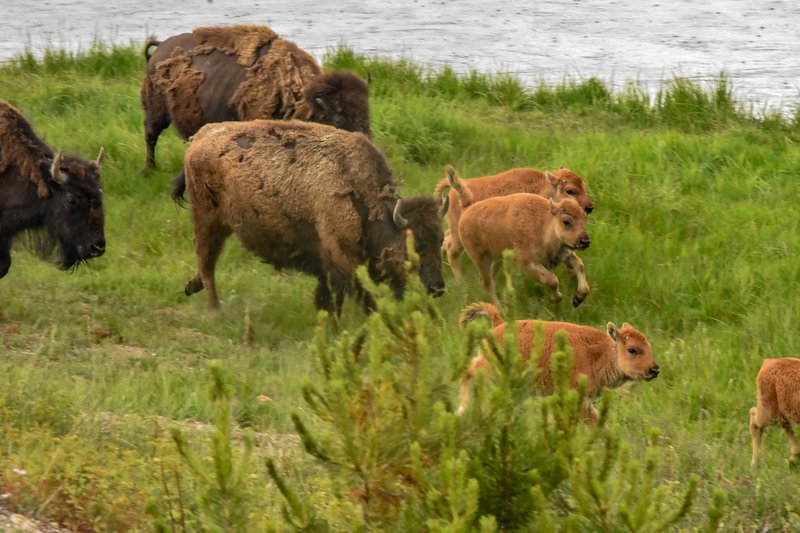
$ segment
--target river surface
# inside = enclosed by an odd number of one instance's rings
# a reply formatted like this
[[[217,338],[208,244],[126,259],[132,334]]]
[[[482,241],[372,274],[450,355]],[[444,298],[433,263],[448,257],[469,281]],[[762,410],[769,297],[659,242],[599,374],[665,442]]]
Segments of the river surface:
[[[448,64],[458,72],[512,73],[528,84],[578,81],[595,76],[617,89],[632,80],[651,90],[676,75],[702,82],[715,79],[722,70],[729,75],[736,99],[753,105],[755,110],[776,109],[791,114],[800,98],[800,2],[793,0],[510,0],[497,1],[461,0],[338,0],[250,1],[232,0],[1,0],[0,62],[29,49],[39,56],[45,48],[85,49],[95,40],[120,43],[143,42],[149,34],[162,38],[200,26],[240,23],[265,24],[319,58],[338,45],[345,45],[359,53],[395,58],[404,57],[436,69]]]

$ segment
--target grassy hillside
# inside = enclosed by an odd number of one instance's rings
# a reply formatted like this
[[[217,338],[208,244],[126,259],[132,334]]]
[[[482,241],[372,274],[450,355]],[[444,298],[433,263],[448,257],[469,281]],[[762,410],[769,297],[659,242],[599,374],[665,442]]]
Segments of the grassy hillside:
[[[465,177],[492,174],[514,166],[573,169],[587,181],[595,206],[588,225],[593,245],[582,253],[592,291],[582,307],[550,303],[544,287],[520,274],[514,276],[521,315],[604,327],[607,321],[630,322],[648,335],[663,374],[656,380],[619,390],[614,415],[623,439],[634,449],[646,446],[646,428],[660,427],[664,468],[659,474],[666,485],[683,487],[692,473],[700,476],[699,507],[707,507],[713,485],[725,489],[729,501],[722,527],[726,530],[797,530],[800,526],[800,473],[787,470],[788,444],[778,427],[766,431],[762,468],[751,471],[748,409],[754,402],[754,379],[763,358],[798,355],[800,303],[800,204],[800,126],[794,118],[756,115],[739,107],[724,76],[710,89],[682,80],[667,82],[653,100],[634,85],[617,95],[596,80],[528,90],[511,78],[423,71],[412,64],[360,57],[341,50],[327,59],[330,67],[346,67],[372,77],[373,131],[408,195],[430,193],[449,162]],[[299,389],[313,371],[308,351],[316,322],[311,278],[262,265],[231,239],[216,272],[224,312],[212,317],[205,309],[205,293],[185,298],[183,286],[195,270],[189,213],[169,200],[169,179],[180,171],[184,145],[171,129],[160,138],[156,173],[141,174],[145,155],[138,89],[145,62],[140,49],[100,47],[75,56],[52,51],[41,62],[26,56],[0,68],[0,96],[21,110],[50,145],[92,160],[103,145],[108,253],[74,272],[65,273],[18,248],[0,288],[0,491],[10,495],[2,504],[76,528],[106,530],[148,528],[147,502],[175,498],[177,474],[187,495],[197,488],[180,462],[167,429],[176,422],[203,442],[213,415],[207,361],[219,358],[234,377],[235,424],[255,431],[260,450],[267,450],[312,492],[323,494],[329,488],[315,478],[316,467],[303,455],[288,414],[305,408]],[[460,308],[483,297],[474,268],[464,256],[466,280],[456,284],[447,270],[448,292],[436,302],[450,332],[439,341],[442,358],[462,357],[456,321]],[[278,508],[275,489],[260,490],[258,522]],[[355,328],[366,318],[352,301],[345,310],[338,331]],[[251,484],[269,488],[264,468],[253,469]],[[564,270],[558,272],[567,297],[575,286]],[[699,527],[702,511],[681,522],[685,529]]]

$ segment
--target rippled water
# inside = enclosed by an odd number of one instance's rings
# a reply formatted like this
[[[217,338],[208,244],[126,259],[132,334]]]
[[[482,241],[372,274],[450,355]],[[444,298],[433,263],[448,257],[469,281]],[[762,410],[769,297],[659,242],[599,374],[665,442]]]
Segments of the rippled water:
[[[28,47],[38,53],[46,47],[85,48],[95,39],[110,42],[143,41],[150,33],[160,38],[206,25],[240,23],[264,23],[318,57],[340,43],[364,54],[407,58],[436,68],[448,64],[458,71],[511,72],[526,82],[577,80],[595,76],[617,87],[633,79],[652,89],[662,80],[678,75],[702,81],[716,78],[723,69],[730,75],[738,99],[753,103],[757,110],[767,107],[792,112],[800,96],[800,2],[785,0],[570,0],[506,0],[502,3],[473,0],[369,0],[361,1],[297,0],[293,1],[173,0],[167,2],[152,0],[56,0],[42,1],[3,0],[4,22],[0,27],[0,60],[7,59]]]

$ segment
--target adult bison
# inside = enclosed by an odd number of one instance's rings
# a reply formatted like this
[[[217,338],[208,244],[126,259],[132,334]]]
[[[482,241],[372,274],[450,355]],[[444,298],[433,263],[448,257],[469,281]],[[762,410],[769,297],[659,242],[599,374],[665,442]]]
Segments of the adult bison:
[[[313,57],[289,41],[282,39],[268,27],[255,25],[237,25],[197,28],[191,32],[170,37],[162,42],[150,40],[145,47],[147,66],[141,89],[141,100],[145,112],[146,170],[155,167],[155,148],[159,134],[173,122],[181,136],[186,139],[198,131],[205,123],[259,119],[296,119],[327,124],[350,131],[370,132],[368,84],[356,75],[339,71],[323,74]],[[156,46],[155,52],[150,56],[151,46]]]
[[[88,162],[79,158],[56,153],[35,134],[31,126],[18,110],[5,101],[0,100],[0,279],[6,275],[11,265],[11,244],[15,236],[26,230],[44,229],[48,239],[58,246],[60,253],[60,266],[66,270],[85,260],[102,255],[105,249],[103,200],[99,173],[103,155],[102,147],[96,161]]]
[[[228,122],[205,125],[193,138],[185,156],[184,175],[194,227],[194,243],[198,266],[197,273],[186,285],[187,296],[206,288],[210,308],[219,307],[214,278],[215,264],[227,237],[234,232],[248,250],[277,268],[292,268],[315,276],[318,280],[315,301],[317,308],[340,312],[345,292],[353,287],[354,269],[366,262],[372,280],[389,282],[396,296],[401,296],[404,288],[405,228],[412,229],[420,259],[420,277],[430,293],[438,296],[444,292],[440,251],[443,238],[441,221],[447,210],[447,201],[440,207],[430,196],[400,200],[396,193],[396,184],[384,156],[366,136],[323,125],[299,121],[256,120],[245,122]],[[176,197],[182,197],[183,189],[179,184],[175,191]],[[365,295],[365,306],[371,307],[369,296]]]

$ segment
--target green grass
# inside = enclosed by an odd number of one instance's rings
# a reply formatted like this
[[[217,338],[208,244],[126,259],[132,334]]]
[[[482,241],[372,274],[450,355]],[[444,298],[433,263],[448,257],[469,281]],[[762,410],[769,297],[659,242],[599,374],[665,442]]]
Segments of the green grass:
[[[374,139],[387,155],[407,195],[429,194],[450,162],[465,176],[492,174],[514,166],[570,167],[586,179],[596,208],[587,225],[593,245],[582,254],[592,291],[582,307],[550,303],[543,287],[520,274],[514,277],[525,316],[603,326],[607,321],[630,322],[648,334],[663,374],[658,380],[619,390],[616,415],[632,448],[646,446],[645,428],[661,428],[666,483],[683,486],[693,472],[700,475],[702,510],[711,498],[710,485],[719,485],[730,495],[723,530],[800,528],[800,473],[787,471],[788,444],[779,428],[765,432],[763,467],[751,471],[748,409],[754,402],[754,379],[763,358],[798,355],[800,304],[800,206],[800,128],[795,117],[751,112],[733,100],[731,83],[723,74],[710,89],[679,79],[667,81],[653,100],[635,84],[616,94],[596,80],[527,89],[511,77],[424,70],[408,62],[368,58],[340,49],[328,58],[329,65],[371,74]],[[308,351],[317,317],[312,304],[313,280],[295,273],[278,273],[249,255],[231,238],[216,273],[224,309],[219,317],[207,313],[204,293],[187,299],[181,289],[195,269],[189,215],[169,199],[169,179],[182,168],[183,142],[170,130],[159,140],[156,173],[143,177],[144,149],[139,87],[145,61],[139,48],[96,46],[77,55],[49,51],[41,62],[26,54],[0,69],[0,96],[19,108],[50,145],[92,160],[104,146],[108,251],[74,273],[64,273],[22,250],[14,250],[12,270],[0,283],[0,326],[15,326],[0,334],[0,491],[13,494],[11,504],[26,513],[56,519],[69,527],[148,529],[147,501],[164,497],[164,463],[177,470],[177,454],[164,432],[168,420],[208,423],[213,417],[206,362],[220,358],[234,377],[235,419],[240,427],[275,436],[280,464],[299,475],[313,491],[325,493],[293,440],[277,438],[293,431],[289,413],[302,408],[301,383],[313,374]],[[474,268],[464,257],[466,280],[456,284],[447,271],[448,292],[436,303],[454,331],[442,340],[442,356],[459,357],[456,318],[463,305],[483,298]],[[340,328],[351,328],[365,320],[357,305],[348,302]],[[574,283],[560,270],[565,296],[574,291]],[[271,488],[262,494],[264,515],[276,493]],[[252,344],[245,342],[245,315],[252,325]],[[254,482],[267,486],[265,471],[256,471]],[[700,527],[699,513],[683,525]]]

